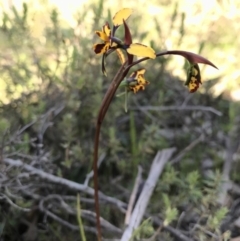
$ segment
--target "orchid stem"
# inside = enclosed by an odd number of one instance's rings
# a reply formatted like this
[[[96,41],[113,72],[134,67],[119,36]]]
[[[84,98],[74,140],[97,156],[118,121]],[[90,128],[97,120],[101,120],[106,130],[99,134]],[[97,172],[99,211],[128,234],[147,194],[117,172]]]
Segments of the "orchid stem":
[[[98,164],[97,166],[98,158],[99,138],[100,136],[101,126],[104,119],[106,113],[119,85],[124,78],[127,74],[129,72],[125,68],[127,64],[127,62],[125,62],[121,67],[116,74],[109,87],[102,101],[97,118],[95,134],[94,143],[94,158],[93,162],[94,180],[94,189],[95,209],[96,215],[97,231],[97,235],[98,241],[102,241],[101,229],[100,216],[99,202],[98,187]]]

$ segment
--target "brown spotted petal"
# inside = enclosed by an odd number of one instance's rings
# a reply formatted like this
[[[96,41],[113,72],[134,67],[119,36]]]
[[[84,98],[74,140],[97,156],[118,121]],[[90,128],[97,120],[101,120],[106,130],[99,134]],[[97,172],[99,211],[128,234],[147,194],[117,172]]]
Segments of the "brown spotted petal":
[[[200,84],[202,83],[201,81],[201,77],[200,70],[198,64],[194,63],[193,65],[192,63],[188,71],[187,75],[187,79],[185,83],[185,85],[187,85],[189,89],[189,92],[193,93],[194,92],[198,89]]]
[[[95,44],[93,47],[95,53],[97,54],[101,54],[105,53],[109,50],[111,42],[110,44],[110,41],[111,31],[108,23],[106,21],[106,24],[102,27],[102,31],[95,31],[95,32],[104,43],[99,44]]]
[[[130,84],[128,84],[128,90],[133,92],[136,93],[141,90],[144,90],[146,86],[150,83],[149,81],[145,80],[144,75],[144,74],[146,70],[143,68],[133,72],[126,81]]]
[[[109,48],[109,44],[108,44],[102,43],[104,44],[95,44],[93,47],[95,53],[98,54],[102,54],[106,52],[107,52],[107,51]]]
[[[136,78],[139,79],[139,76],[143,76],[145,74],[146,70],[147,69],[142,68],[136,71],[137,73],[136,74]]]
[[[199,83],[197,82],[196,78],[192,77],[190,81],[188,86],[190,94],[191,93],[192,93],[196,92],[199,87]]]

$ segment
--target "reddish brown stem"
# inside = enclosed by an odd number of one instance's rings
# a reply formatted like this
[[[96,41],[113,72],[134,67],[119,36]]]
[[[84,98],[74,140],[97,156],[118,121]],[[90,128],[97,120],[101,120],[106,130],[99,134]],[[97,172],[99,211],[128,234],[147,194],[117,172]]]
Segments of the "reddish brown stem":
[[[191,63],[200,63],[209,65],[217,69],[218,69],[214,64],[205,58],[201,56],[191,52],[179,50],[168,50],[157,53],[156,56],[158,57],[166,55],[179,55],[185,58]],[[145,58],[140,59],[134,62],[130,65],[129,65],[127,69],[129,69],[133,66],[137,64],[146,60],[150,59],[149,57],[145,57]]]
[[[99,141],[101,126],[104,119],[106,113],[119,85],[126,75],[128,71],[128,69],[126,72],[125,68],[127,64],[127,62],[125,62],[116,74],[107,91],[103,99],[98,115],[96,125],[95,135],[94,142],[94,158],[93,162],[94,180],[94,191],[95,207],[96,217],[97,229],[97,233],[98,241],[102,240],[101,232],[100,215],[99,205],[98,186],[98,153]]]
[[[96,219],[97,225],[98,241],[102,240],[101,234],[100,213],[99,208],[98,185],[98,152],[100,132],[102,123],[104,119],[106,113],[119,85],[126,75],[131,67],[150,58],[146,57],[136,61],[129,65],[125,62],[121,67],[116,74],[107,91],[103,99],[98,115],[97,119],[95,136],[94,143],[94,158],[93,162],[94,178],[94,191],[95,205]],[[156,54],[157,58],[164,55],[180,55],[185,58],[191,63],[201,63],[210,65],[213,67],[217,68],[213,63],[199,55],[186,51],[173,50],[171,51],[163,51]]]
[[[98,155],[99,137],[100,133],[101,124],[100,124],[97,122],[95,134],[94,151],[94,160],[93,164],[94,176],[94,190],[95,208],[96,215],[97,231],[98,241],[101,241],[101,234],[100,217],[99,205],[98,188],[98,175],[97,173],[98,169],[97,165]]]

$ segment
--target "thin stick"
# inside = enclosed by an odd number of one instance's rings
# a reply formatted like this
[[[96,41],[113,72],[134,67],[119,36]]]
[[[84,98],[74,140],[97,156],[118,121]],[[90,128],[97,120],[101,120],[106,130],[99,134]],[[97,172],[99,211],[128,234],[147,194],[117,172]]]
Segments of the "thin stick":
[[[142,167],[140,166],[138,166],[138,172],[133,189],[132,193],[129,200],[128,207],[125,217],[125,225],[128,225],[129,223],[129,222],[133,208],[135,200],[136,200],[137,193],[142,180]]]
[[[19,167],[26,171],[28,171],[16,176],[16,179],[24,177],[25,178],[30,178],[30,175],[34,175],[41,179],[58,185],[58,186],[61,185],[71,190],[79,192],[83,192],[89,195],[94,196],[94,189],[88,186],[60,177],[54,175],[46,172],[40,169],[38,169],[25,163],[20,160],[15,160],[8,158],[6,158],[2,161],[10,167]],[[117,206],[122,212],[125,211],[126,205],[127,207],[126,203],[122,202],[122,201],[112,197],[106,195],[101,192],[99,192],[101,200],[103,200],[108,203]],[[34,196],[34,198],[38,200],[40,197],[39,195],[32,193],[29,190],[26,194]],[[21,190],[23,190],[22,187]]]
[[[183,111],[191,111],[195,110],[206,111],[211,112],[219,116],[222,116],[222,114],[221,112],[217,110],[212,107],[206,106],[189,106],[183,105],[185,106],[151,106],[135,107],[129,108],[134,110],[137,109],[145,110],[156,111]]]
[[[139,226],[141,222],[145,212],[151,196],[158,180],[160,175],[161,174],[166,163],[169,160],[176,149],[177,148],[169,148],[162,151],[159,151],[155,157],[151,166],[148,177],[146,181],[142,191],[136,204],[134,209],[128,226],[124,232],[121,238],[121,241],[131,240],[130,239],[135,229]]]

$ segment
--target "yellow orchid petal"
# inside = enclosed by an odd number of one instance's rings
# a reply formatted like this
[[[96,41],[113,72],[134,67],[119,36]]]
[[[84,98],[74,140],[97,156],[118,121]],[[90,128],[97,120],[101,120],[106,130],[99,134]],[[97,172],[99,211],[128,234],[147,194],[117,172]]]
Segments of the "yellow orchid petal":
[[[103,32],[108,36],[106,37],[110,37],[111,35],[111,31],[110,27],[108,23],[106,23],[102,28]]]
[[[100,31],[95,31],[95,32],[101,39],[102,40],[105,42],[108,42],[109,40],[109,38],[104,32]]]
[[[144,74],[146,71],[147,70],[143,68],[138,70],[137,71],[137,79],[139,75],[144,75]]]
[[[143,69],[140,69],[131,73],[130,77],[133,78],[137,79],[139,75],[144,75],[144,74],[146,70],[147,69],[141,68]]]
[[[149,82],[145,80],[146,79],[142,76],[144,75],[139,75],[137,79],[138,83],[138,84],[145,85],[149,84]]]
[[[132,86],[134,87],[130,87],[130,90],[134,92],[134,94],[138,92],[139,90],[139,86]]]
[[[125,63],[126,60],[124,55],[121,49],[116,49],[117,54],[120,60],[121,64]]]
[[[124,8],[122,9],[116,13],[114,17],[113,18],[113,22],[114,26],[119,26],[123,24],[123,18],[126,21],[131,14],[132,14],[133,10],[129,8]]]
[[[151,48],[147,46],[137,43],[133,43],[135,44],[131,44],[126,50],[128,53],[136,56],[143,57],[148,57],[152,59],[155,59],[156,57],[155,51]]]
[[[111,45],[111,47],[116,47],[118,44],[114,42],[112,42]]]

